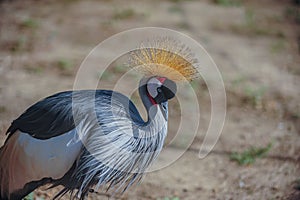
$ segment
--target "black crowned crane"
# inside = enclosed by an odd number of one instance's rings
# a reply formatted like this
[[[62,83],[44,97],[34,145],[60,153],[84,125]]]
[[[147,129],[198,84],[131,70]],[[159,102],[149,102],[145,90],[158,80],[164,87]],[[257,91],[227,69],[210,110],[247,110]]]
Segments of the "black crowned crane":
[[[156,46],[152,48],[141,48],[131,52],[130,64],[139,68],[144,73],[145,77],[141,79],[139,86],[139,93],[148,115],[147,121],[143,120],[135,106],[127,97],[117,92],[108,90],[86,90],[61,92],[48,97],[34,104],[16,119],[12,123],[7,132],[8,136],[0,151],[0,200],[14,200],[21,199],[40,186],[48,184],[52,187],[60,185],[65,187],[53,198],[59,198],[69,192],[72,198],[84,199],[93,188],[108,188],[123,192],[130,186],[139,181],[147,169],[157,157],[162,149],[167,132],[168,110],[168,101],[174,97],[176,92],[176,81],[185,80],[191,80],[196,75],[197,71],[193,64],[195,60],[191,59],[191,55],[184,46],[174,44],[170,49],[167,45]]]

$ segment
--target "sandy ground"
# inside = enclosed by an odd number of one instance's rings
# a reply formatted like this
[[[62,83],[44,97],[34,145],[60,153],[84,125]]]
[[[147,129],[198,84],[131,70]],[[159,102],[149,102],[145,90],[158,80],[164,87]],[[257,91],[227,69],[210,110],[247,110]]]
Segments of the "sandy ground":
[[[131,189],[121,197],[109,197],[113,199],[186,199],[190,200],[207,199],[300,199],[300,191],[296,189],[300,176],[300,117],[299,18],[299,6],[283,1],[253,1],[249,3],[238,1],[199,1],[129,1],[125,3],[119,0],[109,1],[76,1],[65,0],[61,1],[46,1],[42,3],[37,1],[5,1],[1,2],[0,24],[0,140],[5,140],[4,132],[15,118],[34,102],[55,92],[72,89],[76,72],[86,55],[100,42],[114,34],[131,28],[149,26],[159,26],[173,29],[186,33],[203,45],[217,64],[224,80],[227,94],[227,116],[222,134],[212,153],[201,161],[198,157],[198,151],[208,126],[210,115],[210,100],[207,88],[201,80],[194,84],[201,109],[201,124],[198,134],[189,150],[179,159],[171,165],[161,170],[148,174],[140,185]],[[241,166],[229,159],[232,151],[242,152],[253,146],[261,147],[273,143],[269,154],[251,165]],[[175,135],[179,118],[176,108],[177,104],[174,100],[170,106],[169,134],[164,152],[156,162],[163,164],[167,158],[177,155],[181,145],[168,145]],[[112,68],[108,73],[104,84],[98,88],[110,87],[124,71]],[[45,190],[41,189],[35,192],[36,198],[49,199],[58,189]],[[106,195],[91,194],[88,199],[109,199]],[[98,79],[96,75],[90,79]],[[233,2],[242,2],[237,5]]]

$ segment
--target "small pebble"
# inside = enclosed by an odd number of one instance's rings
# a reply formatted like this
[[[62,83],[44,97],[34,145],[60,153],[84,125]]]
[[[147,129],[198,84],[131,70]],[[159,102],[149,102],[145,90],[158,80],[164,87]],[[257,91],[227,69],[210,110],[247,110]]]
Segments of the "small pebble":
[[[245,183],[241,180],[239,182],[239,187],[241,188],[245,187]]]

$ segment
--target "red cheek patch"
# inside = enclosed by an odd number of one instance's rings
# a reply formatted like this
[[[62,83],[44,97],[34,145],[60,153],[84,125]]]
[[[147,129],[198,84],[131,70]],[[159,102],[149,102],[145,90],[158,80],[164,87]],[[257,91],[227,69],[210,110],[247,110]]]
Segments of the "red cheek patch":
[[[165,82],[166,78],[162,77],[158,77],[160,78],[156,78],[163,84]]]
[[[151,97],[149,93],[147,93],[147,95],[149,99],[152,104],[152,105],[156,105],[157,104],[153,98]]]

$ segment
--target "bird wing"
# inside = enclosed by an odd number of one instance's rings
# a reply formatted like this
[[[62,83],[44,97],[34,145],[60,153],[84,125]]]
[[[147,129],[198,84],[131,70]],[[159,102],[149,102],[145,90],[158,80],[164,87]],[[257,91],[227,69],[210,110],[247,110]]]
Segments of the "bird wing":
[[[8,128],[7,133],[10,136],[18,130],[29,134],[33,137],[40,139],[48,139],[60,135],[69,131],[75,128],[75,126],[72,114],[72,91],[68,91],[55,94],[44,99],[36,103],[30,107],[22,114],[16,119],[12,122],[10,127]]]
[[[130,122],[140,125],[144,123],[144,122],[133,103],[125,96],[119,93],[108,90],[83,90],[79,91],[71,91],[61,92],[48,97],[36,103],[30,107],[22,114],[18,118],[13,121],[7,131],[10,136],[18,130],[28,134],[37,139],[48,139],[68,132],[76,127],[74,120],[73,114],[76,114],[76,122],[79,123],[88,115],[91,110],[96,112],[98,123],[101,124],[105,124],[106,119],[99,116],[105,116],[112,115],[110,107],[117,106],[111,104],[116,104]]]

